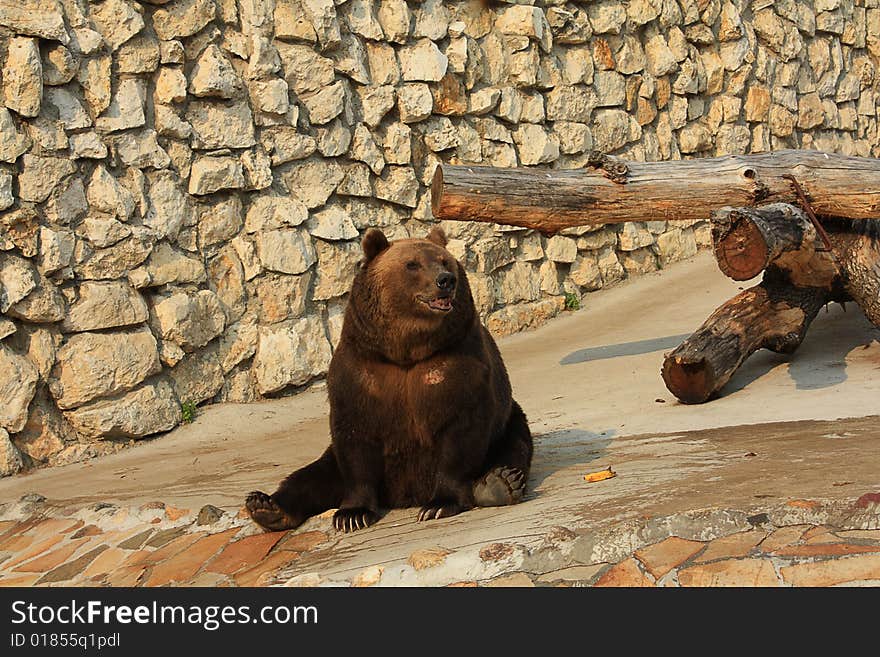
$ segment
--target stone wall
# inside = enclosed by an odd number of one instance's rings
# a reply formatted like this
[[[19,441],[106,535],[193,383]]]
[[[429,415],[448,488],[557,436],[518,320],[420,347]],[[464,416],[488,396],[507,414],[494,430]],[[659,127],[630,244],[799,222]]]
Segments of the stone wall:
[[[427,185],[437,162],[582,167],[591,148],[641,161],[804,147],[862,155],[877,154],[875,57],[880,53],[880,11],[877,0],[752,1],[660,0],[507,3],[375,0],[0,0],[0,162],[0,476],[43,463],[68,462],[116,450],[130,440],[172,429],[201,402],[250,400],[291,392],[320,378],[327,369],[359,252],[358,237],[369,226],[381,226],[393,238],[424,235],[431,218]],[[497,335],[539,324],[588,292],[691,255],[707,240],[706,225],[656,222],[567,231],[552,238],[509,227],[447,222],[451,250],[466,263],[482,317]]]

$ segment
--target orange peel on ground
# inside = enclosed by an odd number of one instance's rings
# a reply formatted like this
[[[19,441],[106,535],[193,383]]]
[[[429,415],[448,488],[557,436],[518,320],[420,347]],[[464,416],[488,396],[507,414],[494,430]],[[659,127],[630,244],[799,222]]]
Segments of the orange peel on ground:
[[[601,481],[615,477],[616,473],[609,466],[607,469],[591,473],[584,475],[584,480],[589,483],[593,483]]]

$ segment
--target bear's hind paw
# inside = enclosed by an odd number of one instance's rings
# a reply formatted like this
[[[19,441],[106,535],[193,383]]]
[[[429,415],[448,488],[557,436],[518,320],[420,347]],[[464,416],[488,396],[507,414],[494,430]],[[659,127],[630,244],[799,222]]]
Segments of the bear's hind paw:
[[[525,491],[526,477],[521,469],[509,467],[496,467],[491,470],[482,478],[474,484],[474,498],[477,505],[482,507],[510,505],[521,501]]]
[[[246,498],[245,505],[248,512],[253,521],[268,531],[279,531],[296,528],[299,524],[273,501],[270,496],[260,491],[252,491]]]
[[[347,533],[363,529],[375,523],[379,519],[379,515],[370,509],[362,507],[352,508],[340,509],[333,515],[333,524],[336,530]]]

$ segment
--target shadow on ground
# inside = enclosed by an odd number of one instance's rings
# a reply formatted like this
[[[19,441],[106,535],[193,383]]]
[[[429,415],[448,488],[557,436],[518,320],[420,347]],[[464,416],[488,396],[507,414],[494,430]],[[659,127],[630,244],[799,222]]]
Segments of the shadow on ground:
[[[821,311],[811,326],[803,343],[793,355],[776,354],[767,350],[760,350],[749,358],[721,391],[722,396],[739,391],[777,367],[787,363],[789,376],[795,383],[798,390],[816,390],[835,386],[847,381],[847,356],[855,350],[867,347],[880,337],[880,330],[873,326],[854,304],[849,304],[846,312],[839,306],[835,305]]]
[[[658,338],[600,346],[578,350],[567,355],[559,361],[561,366],[615,358],[625,356],[641,355],[667,349],[673,349],[683,342],[690,334],[682,334]]]
[[[607,449],[617,432],[613,428],[598,433],[574,428],[570,428],[533,436],[535,448],[531,473],[529,479],[529,488],[532,492],[525,497],[529,499],[535,496],[534,490],[542,484],[544,480],[559,470],[576,465],[582,465],[602,459],[607,455]]]

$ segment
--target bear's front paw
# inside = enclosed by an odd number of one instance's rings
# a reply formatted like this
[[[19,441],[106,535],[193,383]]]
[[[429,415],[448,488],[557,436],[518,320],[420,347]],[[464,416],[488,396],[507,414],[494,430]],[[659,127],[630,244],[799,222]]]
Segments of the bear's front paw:
[[[252,491],[246,498],[245,506],[251,518],[259,525],[268,531],[278,531],[295,528],[299,524],[279,506],[274,501],[270,496],[260,491]]]
[[[433,501],[421,508],[417,521],[423,521],[448,517],[456,515],[467,509],[457,503],[446,501]]]
[[[517,468],[507,467],[495,467],[474,484],[474,498],[477,505],[483,507],[510,505],[521,501],[525,491],[526,477],[523,471]]]
[[[336,530],[348,533],[365,528],[375,523],[379,519],[379,515],[370,509],[362,507],[340,509],[333,515],[333,524]]]

